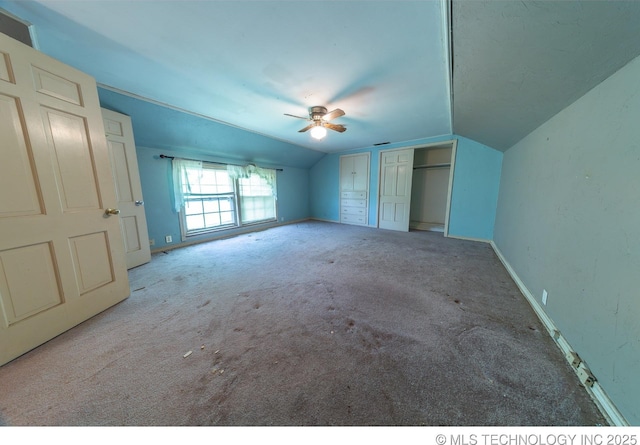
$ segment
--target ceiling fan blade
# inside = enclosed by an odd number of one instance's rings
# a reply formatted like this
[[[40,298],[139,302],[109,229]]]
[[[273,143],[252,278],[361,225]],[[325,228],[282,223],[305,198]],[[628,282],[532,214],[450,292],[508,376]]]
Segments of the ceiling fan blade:
[[[325,123],[324,125],[325,127],[335,131],[342,132],[346,131],[346,127],[344,125],[340,125],[328,123]]]
[[[344,111],[340,109],[336,109],[332,111],[325,114],[322,119],[325,121],[328,121],[344,115],[346,115]]]
[[[301,119],[308,120],[310,119],[308,117],[304,117],[288,114],[286,113],[283,115],[287,116]]]
[[[301,132],[305,132],[317,125],[314,123],[311,124],[304,128],[298,131]]]

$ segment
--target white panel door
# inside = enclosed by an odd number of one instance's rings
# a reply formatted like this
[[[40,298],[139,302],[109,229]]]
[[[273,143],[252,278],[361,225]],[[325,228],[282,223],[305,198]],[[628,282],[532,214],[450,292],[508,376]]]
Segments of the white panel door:
[[[394,150],[381,152],[380,171],[378,219],[378,228],[402,231],[409,231],[412,177],[414,149]]]
[[[0,364],[6,363],[122,300],[130,294],[122,239],[117,215],[107,216],[104,208],[116,206],[116,196],[95,82],[92,78],[0,33],[0,175]]]
[[[144,204],[138,166],[132,125],[130,117],[110,110],[102,109],[103,118],[115,184],[118,204],[121,230],[124,242],[126,261],[128,269],[147,263],[151,260],[150,249]]]

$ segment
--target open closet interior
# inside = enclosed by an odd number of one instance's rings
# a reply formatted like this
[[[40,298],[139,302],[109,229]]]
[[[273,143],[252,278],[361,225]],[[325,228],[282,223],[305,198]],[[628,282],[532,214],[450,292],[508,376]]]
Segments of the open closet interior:
[[[452,156],[452,145],[419,148],[415,150],[414,156],[410,216],[410,229],[417,230],[424,230],[444,232],[446,218]]]

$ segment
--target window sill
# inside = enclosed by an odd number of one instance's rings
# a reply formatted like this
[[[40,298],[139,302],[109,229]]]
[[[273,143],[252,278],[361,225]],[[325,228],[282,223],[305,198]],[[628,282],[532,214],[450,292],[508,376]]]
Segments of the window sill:
[[[243,230],[258,226],[265,225],[265,226],[272,225],[277,222],[277,218],[270,219],[246,223],[239,225],[232,224],[214,228],[197,230],[191,231],[184,235],[181,240],[186,241],[191,239],[206,238],[212,235],[218,234],[219,236],[214,236],[211,238],[216,238],[224,235],[225,232],[229,232],[233,234],[237,233],[241,233],[244,231],[251,231],[249,230]]]

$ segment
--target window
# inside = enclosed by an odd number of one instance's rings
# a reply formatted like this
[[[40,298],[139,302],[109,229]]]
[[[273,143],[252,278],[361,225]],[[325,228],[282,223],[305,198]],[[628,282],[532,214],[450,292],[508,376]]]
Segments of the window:
[[[216,229],[236,225],[235,198],[234,185],[225,170],[203,166],[200,172],[196,169],[188,169],[189,180],[188,184],[183,184],[184,204],[184,218],[187,235],[210,229]]]
[[[257,168],[253,166],[243,167],[229,167],[201,162],[174,159],[173,172],[176,209],[181,215],[183,237],[191,236],[213,231],[276,220],[275,170]]]
[[[267,220],[274,220],[276,217],[275,200],[271,188],[266,179],[254,173],[247,178],[239,178],[239,187],[241,218],[242,223],[244,224]]]

